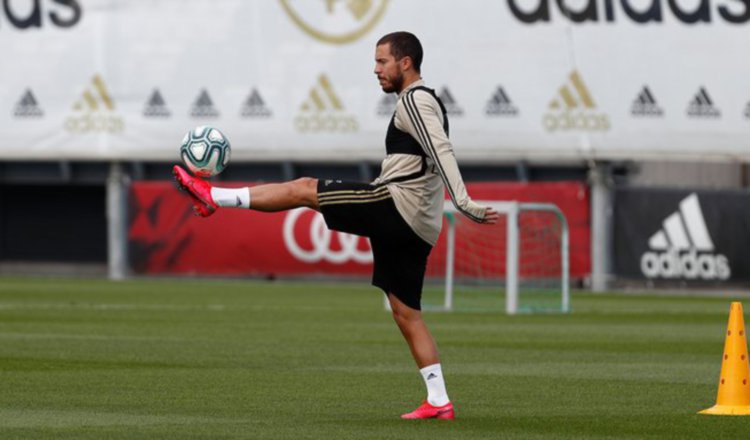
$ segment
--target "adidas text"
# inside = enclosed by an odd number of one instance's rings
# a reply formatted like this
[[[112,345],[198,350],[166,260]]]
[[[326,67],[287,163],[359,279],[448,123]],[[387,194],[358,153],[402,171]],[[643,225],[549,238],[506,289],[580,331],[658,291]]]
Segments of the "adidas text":
[[[21,118],[39,118],[43,116],[43,112],[40,108],[36,107],[22,107],[18,106],[14,111],[14,116]]]
[[[702,105],[690,105],[687,111],[687,114],[692,117],[717,118],[719,118],[721,115],[720,111],[714,107],[710,106]]]
[[[675,250],[670,250],[666,252],[656,252],[650,251],[643,254],[641,258],[641,271],[647,278],[658,278],[673,279],[677,278],[711,280],[728,280],[731,276],[731,271],[727,257],[721,254],[699,254],[694,250],[679,252]]]
[[[728,23],[737,24],[747,23],[750,19],[750,5],[747,1],[734,2],[727,0],[699,0],[697,6],[691,1],[687,7],[683,6],[683,2],[660,0],[649,0],[645,2],[633,0],[604,0],[601,8],[599,0],[587,0],[583,2],[575,2],[575,7],[571,8],[561,0],[537,0],[536,8],[530,9],[526,3],[522,9],[517,3],[525,3],[520,0],[509,0],[508,4],[513,15],[520,21],[527,24],[534,24],[538,22],[551,22],[554,18],[567,19],[574,23],[595,22],[616,22],[619,17],[626,17],[637,23],[664,23],[666,11],[670,11],[674,19],[686,24],[705,23],[710,23],[713,17],[719,17]],[[550,4],[557,5],[560,13],[554,15],[550,13]],[[621,12],[615,9],[619,3],[622,7]]]
[[[606,131],[610,129],[610,122],[607,114],[593,114],[582,112],[565,111],[558,114],[547,113],[543,118],[543,123],[547,131],[553,132],[560,130],[576,130],[599,131]]]
[[[48,0],[45,5],[39,1],[31,2],[12,2],[5,0],[3,4],[4,15],[11,27],[21,30],[25,30],[31,28],[39,29],[45,26],[54,26],[62,28],[69,28],[74,26],[81,20],[82,14],[82,9],[79,0]],[[14,4],[23,3],[24,5],[18,12],[13,5]],[[60,9],[65,7],[67,10]]]
[[[122,132],[124,128],[124,123],[122,119],[116,116],[103,114],[92,113],[69,117],[65,120],[65,128],[69,131],[75,133],[100,132],[106,132],[113,133]]]
[[[662,116],[664,111],[660,108],[652,104],[638,104],[634,104],[631,110],[631,114],[635,116]]]
[[[302,115],[296,117],[294,122],[297,129],[301,132],[318,132],[322,131],[335,132],[354,132],[358,130],[358,121],[352,116],[329,114],[308,114]]]
[[[518,109],[514,107],[506,106],[492,105],[488,105],[485,112],[488,115],[506,115],[510,116],[510,115],[514,116],[518,114]]]

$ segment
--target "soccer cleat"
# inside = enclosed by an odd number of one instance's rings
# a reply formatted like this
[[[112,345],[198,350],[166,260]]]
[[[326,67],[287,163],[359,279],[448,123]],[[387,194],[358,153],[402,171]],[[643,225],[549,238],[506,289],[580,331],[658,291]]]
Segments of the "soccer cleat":
[[[433,406],[426,401],[414,411],[406,414],[401,415],[401,419],[428,419],[455,420],[455,415],[453,406],[451,402],[449,402],[445,405],[437,407]]]
[[[198,216],[207,217],[213,214],[219,206],[213,200],[211,193],[211,185],[207,182],[199,178],[192,176],[178,165],[173,166],[173,173],[179,189],[186,191],[190,195],[193,202],[193,210]]]

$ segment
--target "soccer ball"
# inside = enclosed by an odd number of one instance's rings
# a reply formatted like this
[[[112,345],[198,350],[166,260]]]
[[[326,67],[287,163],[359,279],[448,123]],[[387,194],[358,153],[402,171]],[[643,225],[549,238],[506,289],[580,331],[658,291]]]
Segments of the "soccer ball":
[[[231,150],[229,141],[218,129],[208,126],[198,126],[186,134],[183,139],[180,149],[180,154],[183,162],[190,172],[197,176],[205,178],[214,176],[222,172],[227,166],[229,162],[231,154]]]

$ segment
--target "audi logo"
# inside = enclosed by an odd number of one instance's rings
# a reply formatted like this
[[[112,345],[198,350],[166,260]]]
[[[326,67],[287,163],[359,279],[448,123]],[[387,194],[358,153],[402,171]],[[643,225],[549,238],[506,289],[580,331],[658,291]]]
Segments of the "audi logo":
[[[314,263],[325,261],[335,264],[343,264],[351,260],[360,264],[371,264],[373,259],[369,241],[365,239],[367,246],[366,250],[358,248],[360,237],[355,235],[328,230],[322,214],[306,209],[295,209],[289,211],[285,218],[283,228],[283,237],[286,248],[298,260],[308,263]],[[297,221],[305,212],[315,212],[309,226],[311,249],[304,249],[298,244],[295,233]],[[337,238],[341,249],[332,249],[333,233],[337,234]]]

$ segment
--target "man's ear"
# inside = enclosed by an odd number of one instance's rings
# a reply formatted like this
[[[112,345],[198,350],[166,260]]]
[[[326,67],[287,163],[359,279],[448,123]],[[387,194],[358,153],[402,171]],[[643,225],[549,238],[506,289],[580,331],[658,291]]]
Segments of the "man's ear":
[[[401,66],[402,71],[408,70],[413,68],[413,62],[410,56],[403,56],[401,60],[399,60],[399,62]]]

